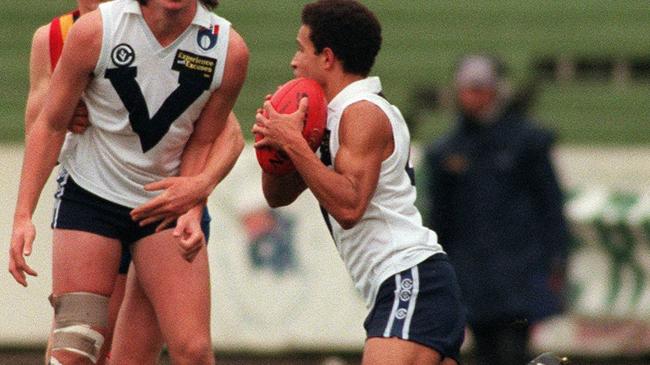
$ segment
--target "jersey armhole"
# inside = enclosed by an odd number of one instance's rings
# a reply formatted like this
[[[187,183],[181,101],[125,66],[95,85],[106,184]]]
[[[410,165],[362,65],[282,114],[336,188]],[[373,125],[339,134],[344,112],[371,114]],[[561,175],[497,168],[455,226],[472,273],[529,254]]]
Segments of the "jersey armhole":
[[[228,48],[230,44],[229,40],[231,25],[229,22],[222,18],[218,18],[217,23],[219,26],[219,38],[216,52],[217,62],[215,73],[215,77],[213,78],[211,86],[211,90],[215,90],[219,88],[222,82],[225,65],[228,54]]]
[[[391,117],[394,112],[391,105],[382,97],[376,94],[366,94],[353,99],[343,107],[341,117],[338,122],[336,137],[338,146],[340,147],[340,137],[338,134],[340,130],[340,126],[342,115],[350,105],[362,101],[366,101],[378,107],[386,116],[390,124],[393,140],[393,145],[394,145],[392,153],[385,159],[381,163],[382,168],[392,169],[395,168],[400,160],[400,155],[403,151],[398,146],[401,140],[401,136],[398,136],[399,131],[395,121]]]
[[[389,169],[401,169],[406,167],[401,165],[401,156],[406,155],[406,164],[410,164],[409,158],[410,156],[410,134],[406,125],[400,126],[399,119],[403,120],[404,119],[401,112],[380,95],[373,94],[368,98],[366,99],[374,104],[384,112],[390,124],[393,138],[393,152],[382,162],[382,166],[385,166]],[[408,142],[406,146],[404,146],[404,141]],[[405,127],[405,131],[401,129]],[[406,136],[402,136],[405,132]],[[405,147],[407,151],[403,151]]]
[[[102,42],[100,52],[98,58],[97,63],[93,72],[95,77],[102,75],[108,66],[109,50],[110,46],[111,32],[112,25],[111,20],[111,2],[107,3],[103,3],[99,5],[99,9],[101,17],[102,23]]]

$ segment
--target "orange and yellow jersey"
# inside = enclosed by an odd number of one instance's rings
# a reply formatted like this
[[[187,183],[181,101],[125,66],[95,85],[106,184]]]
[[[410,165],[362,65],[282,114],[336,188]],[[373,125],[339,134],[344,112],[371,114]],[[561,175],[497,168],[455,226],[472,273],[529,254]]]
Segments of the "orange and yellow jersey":
[[[58,61],[62,52],[64,42],[70,29],[75,21],[79,18],[80,14],[78,9],[68,13],[54,18],[50,24],[49,39],[51,68],[53,71]]]
[[[53,72],[61,56],[65,39],[66,39],[69,31],[73,25],[73,24],[80,16],[79,10],[75,10],[60,16],[56,17],[51,21],[49,29],[49,48],[51,67],[51,71]],[[71,132],[68,132],[61,150],[59,160],[74,147],[73,139],[75,138]]]

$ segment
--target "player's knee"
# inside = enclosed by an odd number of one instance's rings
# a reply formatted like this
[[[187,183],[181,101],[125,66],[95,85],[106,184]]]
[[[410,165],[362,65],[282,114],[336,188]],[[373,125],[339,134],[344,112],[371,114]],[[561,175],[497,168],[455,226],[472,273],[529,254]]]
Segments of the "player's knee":
[[[451,358],[446,358],[442,360],[441,365],[458,365],[458,363],[455,359]]]
[[[211,342],[209,338],[202,339],[200,338],[188,338],[185,340],[174,344],[170,343],[168,349],[172,358],[180,363],[197,364],[209,364],[213,355]]]
[[[104,340],[103,333],[107,327],[108,315],[108,297],[86,292],[77,292],[73,293],[66,293],[50,299],[55,312],[55,326],[52,336],[52,356],[49,364],[60,364],[56,357],[56,353],[63,352],[72,354],[76,356],[85,358],[96,364],[99,357]]]

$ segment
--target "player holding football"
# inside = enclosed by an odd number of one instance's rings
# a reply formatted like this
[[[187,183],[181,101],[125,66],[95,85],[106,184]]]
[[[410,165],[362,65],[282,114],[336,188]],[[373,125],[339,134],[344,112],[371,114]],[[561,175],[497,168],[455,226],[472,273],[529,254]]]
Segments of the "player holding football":
[[[47,102],[29,132],[12,237],[9,268],[16,281],[26,286],[25,274],[35,275],[22,256],[29,255],[34,237],[34,228],[31,219],[40,192],[56,161],[65,135],[65,127],[83,90],[92,126],[76,142],[72,151],[61,156],[61,163],[71,173],[63,172],[55,215],[53,282],[56,327],[52,363],[97,363],[107,328],[107,297],[113,289],[122,238],[134,239],[134,259],[139,274],[137,279],[153,306],[174,362],[181,364],[213,363],[209,331],[209,302],[207,258],[199,225],[203,204],[198,204],[177,220],[175,230],[156,231],[157,223],[140,227],[131,221],[130,210],[156,195],[138,186],[177,173],[208,181],[205,186],[215,186],[232,167],[243,145],[239,127],[233,128],[227,118],[245,77],[248,53],[244,42],[227,21],[212,14],[207,8],[215,6],[217,1],[117,0],[81,18],[71,30],[58,67],[53,74]],[[169,191],[191,178],[180,178],[158,186]],[[137,32],[115,32],[119,26],[140,27]],[[115,363],[141,363],[116,356]],[[140,220],[170,219],[169,213]],[[161,52],[152,55],[146,47],[158,48]],[[150,38],[141,37],[147,30]],[[202,166],[207,157],[209,167]]]
[[[364,324],[367,334],[363,357],[364,365],[393,365],[456,364],[464,335],[465,318],[455,274],[434,232],[423,227],[420,214],[414,206],[415,192],[412,168],[409,161],[410,139],[408,130],[399,110],[384,99],[379,78],[368,76],[381,44],[381,26],[373,13],[356,0],[321,0],[305,5],[297,37],[298,49],[291,63],[295,76],[315,79],[323,87],[328,103],[327,129],[320,150],[320,161],[301,134],[307,104],[304,98],[298,112],[288,115],[277,114],[268,101],[263,104],[269,118],[257,113],[253,132],[263,136],[254,147],[271,147],[284,151],[291,159],[297,171],[278,177],[264,172],[262,179],[264,194],[270,206],[275,207],[291,204],[307,187],[311,190],[323,209],[326,222],[342,258],[356,286],[363,295],[370,310]]]

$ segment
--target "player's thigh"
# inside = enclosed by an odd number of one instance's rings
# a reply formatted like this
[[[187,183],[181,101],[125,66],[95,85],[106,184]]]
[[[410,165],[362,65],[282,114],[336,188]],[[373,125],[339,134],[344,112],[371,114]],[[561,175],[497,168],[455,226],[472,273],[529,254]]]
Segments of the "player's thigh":
[[[110,297],[108,311],[109,309],[109,318],[108,316],[109,329],[112,333],[115,326],[122,303],[125,295],[125,291],[127,280],[127,274],[119,273],[116,277],[113,291]]]
[[[364,347],[362,365],[436,365],[441,364],[442,357],[438,352],[428,347],[409,341],[397,338],[384,338],[374,337],[367,340]]]
[[[84,189],[75,182],[65,169],[61,169],[57,179],[58,185],[54,213],[52,218],[53,236],[53,291],[55,295],[63,292],[84,291],[108,296],[112,293],[114,281],[118,268],[118,262],[121,252],[119,240],[120,226],[131,221],[126,207],[120,207]]]
[[[159,356],[163,343],[155,312],[149,300],[140,285],[135,269],[132,264],[128,274],[125,294],[116,326],[113,347],[111,354],[111,362],[119,364],[155,364]]]
[[[53,233],[53,259],[52,264],[53,292],[54,296],[68,292],[89,292],[108,296],[112,293],[117,272],[121,250],[119,241],[96,234],[83,231],[60,229],[55,229]]]
[[[134,264],[141,287],[153,306],[159,321],[160,330],[170,346],[172,338],[184,337],[191,333],[199,338],[209,337],[210,311],[210,289],[208,261],[206,247],[202,248],[193,261],[189,262],[183,259],[177,245],[177,239],[172,236],[170,229],[148,236],[136,242],[132,250]]]
[[[105,336],[104,344],[102,348],[102,355],[97,364],[102,365],[107,363],[107,357],[109,357],[112,346],[116,323],[124,295],[126,283],[126,274],[119,273],[116,278],[114,288],[108,303],[108,325]]]

